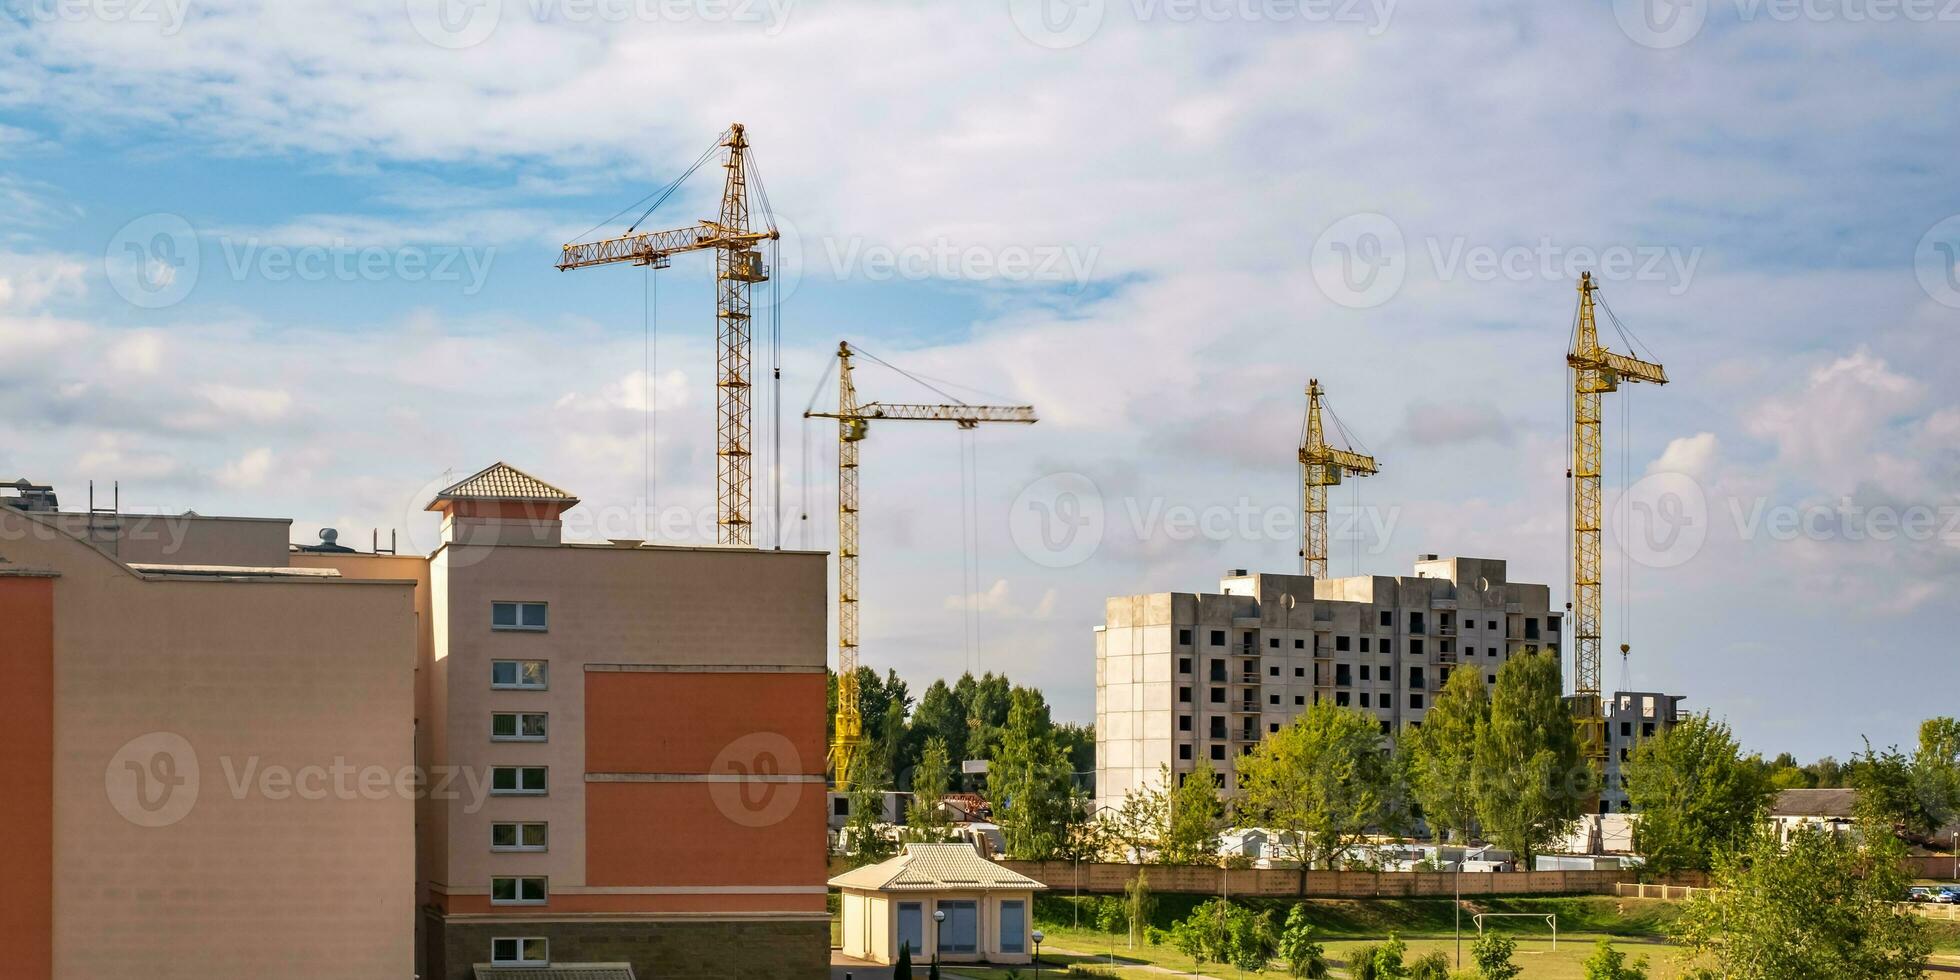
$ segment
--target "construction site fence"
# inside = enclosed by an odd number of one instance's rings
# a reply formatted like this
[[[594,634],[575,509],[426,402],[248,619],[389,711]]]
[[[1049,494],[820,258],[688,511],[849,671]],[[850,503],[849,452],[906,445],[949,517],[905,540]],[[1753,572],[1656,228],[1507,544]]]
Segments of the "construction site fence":
[[[1047,885],[1052,894],[1119,894],[1142,872],[1152,892],[1264,897],[1363,898],[1589,894],[1614,895],[1618,886],[1638,880],[1632,871],[1426,872],[1307,871],[1304,892],[1298,869],[1233,869],[1203,866],[1004,861],[1000,864]]]

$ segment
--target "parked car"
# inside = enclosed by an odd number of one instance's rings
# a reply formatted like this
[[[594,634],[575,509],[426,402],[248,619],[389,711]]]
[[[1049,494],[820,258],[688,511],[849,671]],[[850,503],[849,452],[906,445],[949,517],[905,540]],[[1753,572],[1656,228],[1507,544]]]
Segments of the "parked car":
[[[1960,904],[1960,890],[1953,887],[1940,888],[1934,897],[1933,901],[1939,904]]]
[[[1910,887],[1908,892],[1907,901],[1915,903],[1927,903],[1935,900],[1935,892],[1933,888],[1922,886]]]

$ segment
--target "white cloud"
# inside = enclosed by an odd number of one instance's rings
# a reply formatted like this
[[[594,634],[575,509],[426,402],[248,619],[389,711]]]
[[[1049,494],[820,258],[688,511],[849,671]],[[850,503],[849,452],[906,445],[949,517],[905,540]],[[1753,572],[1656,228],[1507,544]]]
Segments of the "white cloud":
[[[270,448],[261,447],[249,451],[241,457],[225,464],[218,472],[217,478],[220,483],[235,489],[252,489],[263,485],[273,466],[274,454]]]
[[[206,384],[196,388],[196,394],[220,413],[241,420],[256,423],[272,422],[284,418],[292,407],[293,395],[284,389],[244,387],[226,384]]]
[[[157,373],[161,366],[166,346],[162,336],[154,331],[137,331],[114,342],[109,348],[108,361],[112,370],[122,373],[149,375]]]

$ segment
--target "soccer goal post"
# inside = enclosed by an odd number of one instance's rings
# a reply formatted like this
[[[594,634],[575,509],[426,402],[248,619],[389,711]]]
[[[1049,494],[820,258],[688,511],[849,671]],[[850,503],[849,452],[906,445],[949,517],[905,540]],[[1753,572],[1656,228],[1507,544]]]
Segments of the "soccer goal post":
[[[1508,918],[1522,918],[1541,919],[1547,922],[1551,929],[1552,951],[1556,952],[1558,944],[1557,914],[1531,913],[1478,913],[1473,916],[1480,939],[1485,933],[1485,919]]]

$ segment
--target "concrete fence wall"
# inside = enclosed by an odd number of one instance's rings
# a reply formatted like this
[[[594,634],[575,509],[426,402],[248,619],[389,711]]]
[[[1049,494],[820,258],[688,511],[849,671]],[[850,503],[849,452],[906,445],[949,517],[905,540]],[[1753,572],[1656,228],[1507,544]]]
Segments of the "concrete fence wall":
[[[1472,872],[1467,873],[1323,871],[1307,872],[1306,897],[1337,898],[1420,897],[1480,896],[1551,894],[1615,894],[1616,886],[1636,880],[1634,873],[1622,871]],[[1119,893],[1141,872],[1146,873],[1151,891],[1165,893],[1226,894],[1234,896],[1295,897],[1302,895],[1298,870],[1231,870],[1217,867],[1002,861],[1003,866],[1047,884],[1053,893]]]
[[[1932,855],[1921,855],[1910,859],[1913,864],[1913,872],[1918,878],[1940,880],[1956,880],[1954,858],[1948,856]]]

